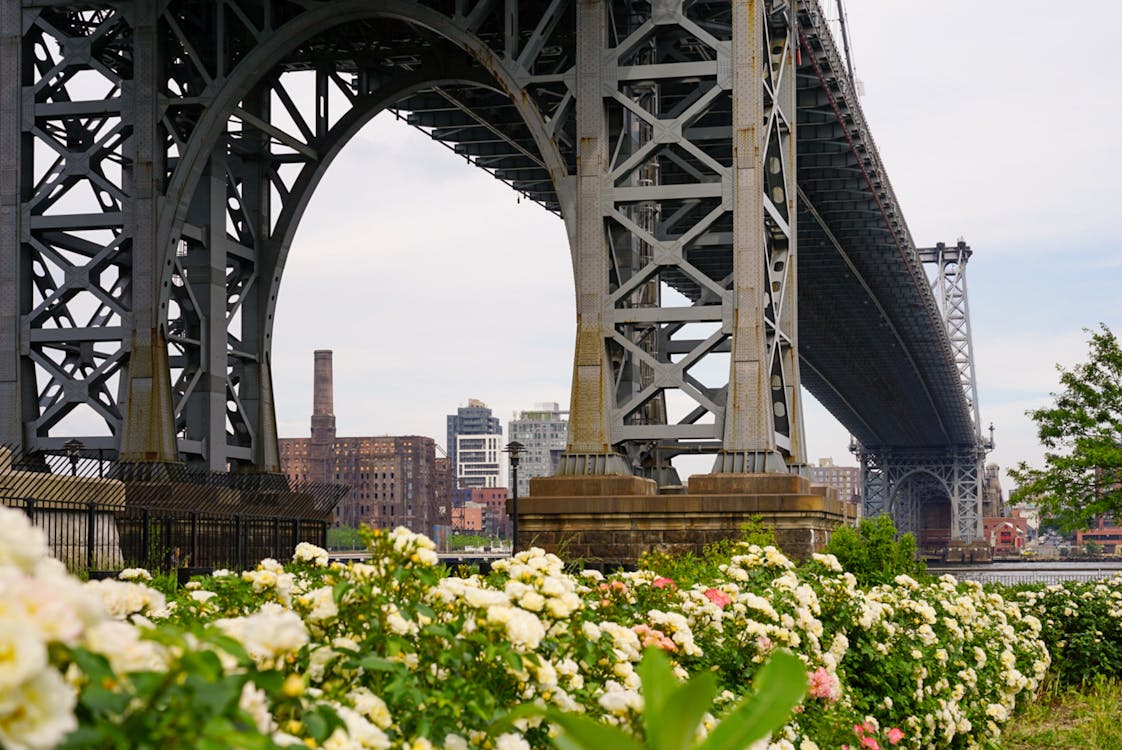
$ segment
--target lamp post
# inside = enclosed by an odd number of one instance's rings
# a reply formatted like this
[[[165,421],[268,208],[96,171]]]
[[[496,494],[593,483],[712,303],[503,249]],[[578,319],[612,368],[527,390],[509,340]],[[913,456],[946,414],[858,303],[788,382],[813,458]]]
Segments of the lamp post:
[[[503,450],[508,453],[511,470],[512,498],[512,556],[517,550],[518,528],[518,469],[521,453],[526,446],[517,441],[510,441]]]
[[[81,451],[84,447],[84,443],[76,438],[72,438],[63,445],[65,451],[70,464],[72,477],[77,475],[77,467],[79,460]]]

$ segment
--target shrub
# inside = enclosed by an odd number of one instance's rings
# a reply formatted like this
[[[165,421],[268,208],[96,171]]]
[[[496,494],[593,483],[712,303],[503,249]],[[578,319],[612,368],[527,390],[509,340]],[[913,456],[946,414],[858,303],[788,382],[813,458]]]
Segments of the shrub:
[[[868,586],[891,583],[898,575],[907,575],[917,579],[926,577],[926,564],[918,559],[916,538],[909,533],[896,538],[896,531],[890,515],[881,515],[870,518],[863,518],[856,529],[843,525],[834,531],[824,551],[835,556],[844,569],[854,575],[861,586]]]

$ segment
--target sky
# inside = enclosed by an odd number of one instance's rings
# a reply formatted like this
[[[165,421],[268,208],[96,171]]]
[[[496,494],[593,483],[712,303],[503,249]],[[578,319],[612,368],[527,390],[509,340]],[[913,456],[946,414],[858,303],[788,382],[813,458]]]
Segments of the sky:
[[[1104,323],[1122,333],[1122,103],[1108,30],[1122,26],[1122,5],[1106,0],[1081,3],[1076,14],[1036,0],[952,0],[936,3],[849,0],[846,4],[856,74],[863,87],[862,107],[917,246],[965,239],[975,252],[967,268],[971,326],[982,424],[994,424],[996,447],[988,459],[1002,467],[1004,488],[1014,486],[1003,470],[1021,461],[1040,466],[1043,454],[1026,410],[1048,404],[1058,387],[1057,363],[1068,368],[1086,359],[1088,330]],[[445,416],[472,398],[483,400],[506,425],[514,412],[544,401],[568,406],[575,321],[571,262],[562,221],[425,136],[384,114],[375,119],[346,146],[319,186],[296,234],[278,299],[273,356],[279,431],[282,438],[308,435],[314,349],[334,350],[335,411],[339,435],[421,434],[445,443]],[[805,418],[809,459],[854,465],[847,431],[808,397]],[[682,475],[709,469],[705,459],[680,465]]]

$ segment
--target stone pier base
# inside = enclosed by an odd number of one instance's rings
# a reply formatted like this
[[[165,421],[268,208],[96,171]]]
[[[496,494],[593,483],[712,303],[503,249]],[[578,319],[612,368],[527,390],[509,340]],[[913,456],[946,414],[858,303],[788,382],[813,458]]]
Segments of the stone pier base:
[[[986,541],[980,540],[975,542],[951,541],[948,545],[943,560],[944,562],[965,563],[993,562],[993,550]]]
[[[787,555],[800,560],[823,548],[837,525],[856,522],[857,505],[838,500],[832,489],[812,485],[803,476],[773,474],[711,474],[690,477],[686,493],[660,494],[654,482],[640,477],[600,476],[567,476],[531,479],[529,496],[518,500],[519,547],[538,546],[568,559],[610,565],[632,565],[643,552],[661,552],[669,554],[700,553],[705,544],[739,536],[743,526],[756,516],[775,531],[777,542]]]

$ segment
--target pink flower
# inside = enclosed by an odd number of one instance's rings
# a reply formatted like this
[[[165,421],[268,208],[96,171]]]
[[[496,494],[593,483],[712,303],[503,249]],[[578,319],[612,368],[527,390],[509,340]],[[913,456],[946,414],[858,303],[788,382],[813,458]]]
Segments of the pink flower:
[[[870,750],[880,750],[879,744],[877,742],[874,737],[866,736],[861,738],[861,746],[869,749]]]
[[[714,588],[709,588],[703,593],[709,600],[723,609],[731,603],[732,598],[726,593]]]
[[[811,698],[823,699],[832,702],[837,700],[840,696],[840,684],[836,675],[830,673],[822,666],[813,672],[808,674],[809,686],[808,693]]]
[[[758,636],[756,640],[757,646],[761,651],[765,652],[769,651],[772,647],[772,641],[768,636],[764,635],[762,636]]]
[[[652,582],[652,586],[662,589],[663,588],[668,588],[672,589],[676,588],[675,582],[671,579],[666,577],[657,577]]]
[[[644,624],[640,624],[632,627],[632,629],[639,637],[644,648],[650,646],[657,646],[665,651],[672,652],[677,651],[677,644],[660,630],[654,629]]]
[[[904,732],[898,728],[894,727],[888,730],[887,734],[887,738],[891,745],[895,745],[899,743],[899,741],[905,737]]]

